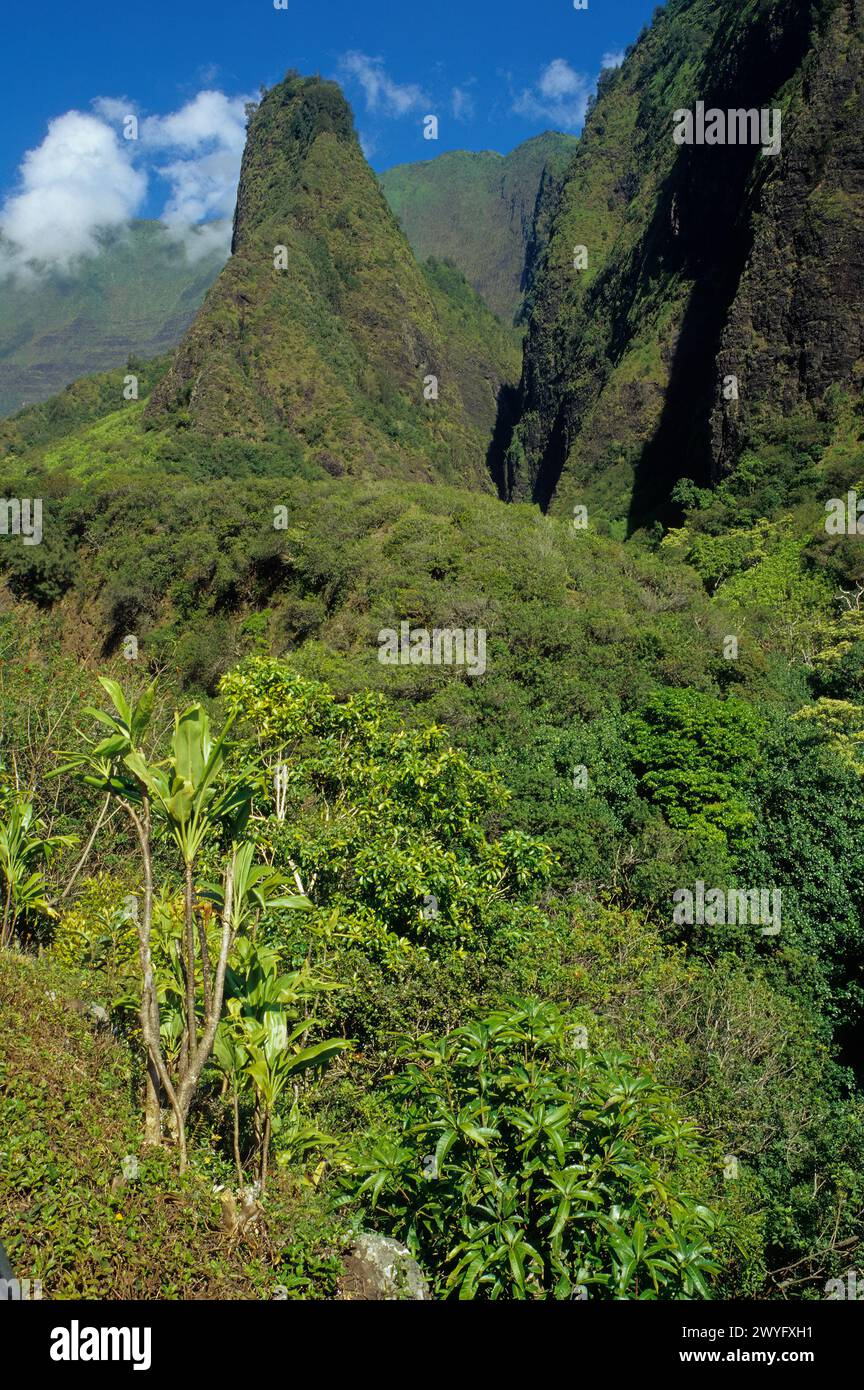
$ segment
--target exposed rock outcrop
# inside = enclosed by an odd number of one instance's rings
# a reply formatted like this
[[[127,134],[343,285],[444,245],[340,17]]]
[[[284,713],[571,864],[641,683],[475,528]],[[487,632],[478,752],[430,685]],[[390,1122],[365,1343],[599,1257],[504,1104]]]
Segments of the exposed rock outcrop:
[[[344,1273],[339,1284],[339,1298],[344,1301],[431,1301],[431,1294],[424,1274],[408,1250],[395,1240],[372,1233],[363,1233],[356,1238],[344,1261]]]
[[[864,290],[864,187],[862,183],[862,0],[768,0],[758,5],[731,5],[725,0],[671,0],[616,74],[605,79],[562,193],[534,295],[521,389],[520,418],[506,466],[509,494],[561,510],[587,500],[611,519],[628,519],[631,530],[656,516],[667,517],[670,489],[683,476],[707,485],[732,470],[755,436],[799,410],[817,417],[831,388],[860,393],[863,343],[860,307]],[[675,113],[701,102],[709,109],[782,112],[781,153],[765,155],[757,142],[676,144]]]

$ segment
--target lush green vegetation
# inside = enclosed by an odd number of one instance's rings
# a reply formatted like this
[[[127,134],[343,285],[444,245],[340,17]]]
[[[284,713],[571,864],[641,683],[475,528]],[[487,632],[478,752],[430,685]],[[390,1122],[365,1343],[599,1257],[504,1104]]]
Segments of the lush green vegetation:
[[[136,220],[126,231],[104,237],[97,250],[61,272],[5,276],[0,304],[0,418],[36,401],[47,400],[71,381],[89,374],[119,368],[129,355],[138,363],[175,347],[226,261],[231,227],[221,224],[222,242],[214,244],[213,227],[206,229],[199,248],[193,236],[188,246],[161,223]],[[532,246],[534,208],[545,169],[562,174],[576,144],[575,137],[549,132],[524,143],[505,157],[494,153],[450,155],[386,171],[380,178],[381,187],[421,263],[430,257],[451,259],[501,321],[511,324],[521,304],[526,260]],[[518,220],[511,217],[511,203],[515,198],[521,210]]]
[[[424,277],[361,151],[348,104],[336,84],[291,74],[265,95],[250,117],[235,220],[233,254],[146,408],[144,428],[273,446],[317,466],[319,474],[471,479],[489,487],[485,454],[495,425],[499,394],[519,376],[514,339],[478,299],[469,313],[454,314],[441,304],[440,282]]]
[[[628,53],[628,61],[603,79],[558,201],[540,274],[532,289],[520,418],[508,461],[512,493],[568,515],[575,505],[588,505],[597,522],[620,534],[675,520],[669,492],[683,478],[706,487],[736,472],[762,471],[762,496],[780,493],[793,480],[806,489],[805,457],[826,426],[844,385],[861,396],[857,347],[829,372],[811,372],[797,360],[788,320],[788,264],[794,263],[794,294],[807,298],[813,321],[830,296],[833,325],[819,337],[824,346],[857,338],[860,279],[847,273],[850,249],[861,240],[861,215],[854,170],[861,120],[861,23],[833,0],[801,7],[786,0],[668,0]],[[707,157],[672,140],[672,113],[703,100],[708,108],[728,108],[734,94],[745,106],[770,107],[783,113],[784,159],[766,162],[752,149],[728,146]],[[819,166],[789,168],[789,149],[793,162],[808,148],[822,151]],[[805,218],[818,228],[806,256],[800,250]],[[828,107],[843,112],[842,133],[830,123]],[[580,246],[588,253],[585,267],[573,257]],[[770,504],[755,517],[775,519]]]
[[[712,0],[672,0],[621,72],[605,77],[533,290],[523,416],[509,455],[515,478],[536,466],[553,416],[591,436],[589,526],[493,495],[506,433],[498,406],[515,367],[513,337],[446,256],[418,266],[358,149],[349,110],[335,85],[290,75],[252,112],[233,256],[174,360],[140,364],[141,400],[122,401],[122,372],[89,379],[2,426],[4,492],[43,500],[43,543],[0,542],[0,996],[0,1232],[15,1264],[55,1295],[340,1297],[347,1249],[360,1230],[404,1240],[437,1299],[821,1299],[827,1280],[860,1263],[864,1223],[864,567],[854,537],[826,534],[823,505],[864,478],[864,418],[856,391],[838,381],[815,408],[761,414],[734,466],[712,481],[681,450],[654,480],[668,525],[647,522],[628,450],[646,426],[639,401],[677,412],[661,345],[693,285],[687,275],[649,275],[627,326],[615,290],[646,238],[667,236],[653,221],[666,158],[650,113],[692,92],[723,8]],[[483,630],[485,669],[379,660],[381,633],[401,626]],[[416,394],[423,367],[440,367],[444,390],[437,415]],[[575,286],[572,240],[609,247]],[[735,13],[742,43],[774,7],[753,3]],[[613,396],[592,403],[579,394],[594,367]],[[272,266],[275,244],[290,249],[285,272]]]
[[[705,1275],[718,1272],[710,1257],[717,1220],[712,1212],[678,1190],[675,1180],[696,1155],[695,1128],[677,1116],[667,1094],[616,1056],[588,1054],[587,1028],[568,1026],[554,1006],[532,1000],[514,1003],[438,1041],[408,1043],[392,1089],[404,1107],[400,1138],[383,1141],[359,1166],[373,1211],[418,1249],[427,1265],[440,1272],[443,1291],[457,1290],[460,1298],[615,1296],[708,1296]]]
[[[5,835],[15,832],[14,807],[31,803],[35,882],[14,913],[17,940],[42,950],[59,999],[94,999],[109,1014],[126,1077],[143,1078],[137,929],[127,902],[142,895],[140,846],[123,828],[129,768],[96,788],[57,767],[117,731],[91,715],[100,663],[139,699],[160,670],[139,769],[170,765],[171,709],[208,708],[215,727],[233,720],[220,788],[242,781],[250,798],[244,852],[267,880],[231,946],[221,1019],[189,1105],[186,1174],[173,1166],[170,1105],[162,1112],[167,1144],[151,1160],[139,1137],[124,1139],[165,1203],[178,1181],[216,1263],[142,1281],[152,1293],[232,1286],[213,1201],[195,1176],[210,1171],[231,1191],[266,1182],[249,1249],[256,1287],[331,1295],[350,1232],[363,1224],[409,1240],[439,1295],[572,1296],[700,1296],[819,1296],[825,1279],[852,1264],[861,1234],[861,1106],[856,1086],[861,1005],[864,792],[856,753],[862,713],[857,609],[837,597],[855,583],[854,550],[808,540],[806,504],[766,525],[735,510],[739,491],[688,492],[686,525],[655,546],[623,543],[464,489],[283,475],[277,455],[199,441],[106,487],[98,460],[81,451],[79,477],[52,472],[50,450],[68,447],[47,418],[39,444],[7,456],[9,470],[43,469],[45,543],[3,552],[13,602],[0,620]],[[514,1227],[505,1205],[485,1222],[483,1146],[459,1130],[437,1184],[418,1185],[444,1095],[471,1109],[474,1083],[461,1064],[467,1029],[488,1029],[497,1144],[513,1185],[534,1161],[518,1134],[529,1106],[509,1089],[513,1019],[555,1006],[531,1084],[554,1111],[564,1087],[567,1115],[537,1142],[536,1194]],[[170,820],[155,816],[151,846],[155,895],[151,924],[164,1066],[178,1078],[188,1017],[206,1030],[201,928],[211,967],[218,953],[219,893],[241,843],[215,825],[193,866],[192,920],[199,981],[192,1006],[184,992],[189,900]],[[618,1083],[636,1088],[624,1135],[648,1181],[675,1195],[662,1240],[658,1209],[621,1188],[618,1220],[583,1196],[583,1216],[554,1233],[546,1211],[580,1151],[599,1193],[612,1190],[561,1059],[559,1031],[586,1030],[585,1098]],[[478,679],[445,668],[381,666],[376,635],[401,620],[486,626],[489,669]],[[745,924],[675,926],[671,894],[694,883],[783,889],[783,932],[774,939]],[[44,1242],[33,1274],[56,1265],[69,1292],[93,1276]],[[668,1238],[692,1251],[692,1278],[670,1273]],[[86,1203],[84,1189],[56,1158],[65,1203]],[[118,1262],[115,1231],[94,1238],[107,1270]],[[3,1210],[15,1214],[35,1199],[14,1184]],[[741,633],[738,660],[723,655],[728,633]],[[397,1202],[392,1174],[414,1163]],[[656,1148],[668,1124],[684,1147]],[[311,902],[305,913],[277,905],[293,895]],[[272,527],[275,503],[287,507],[287,529]],[[7,1079],[5,1104],[30,1104]],[[499,1052],[488,1021],[507,1018]],[[141,1126],[145,1094],[123,1123]]]
[[[260,1289],[286,1284],[285,1265],[297,1261],[296,1294],[332,1294],[339,1253],[361,1223],[408,1240],[441,1296],[699,1297],[703,1292],[784,1294],[790,1267],[804,1296],[847,1263],[860,1235],[861,1106],[843,1060],[859,1021],[861,774],[837,756],[829,729],[796,715],[812,698],[775,637],[769,661],[740,671],[731,698],[720,661],[706,670],[700,633],[682,629],[679,603],[657,602],[666,585],[681,594],[681,563],[578,536],[522,510],[463,494],[418,493],[419,514],[517,529],[521,557],[487,594],[509,630],[525,612],[535,536],[552,607],[518,656],[473,685],[438,671],[381,667],[368,650],[389,586],[423,578],[428,525],[408,526],[382,545],[381,488],[366,498],[379,542],[365,569],[360,541],[329,617],[281,660],[255,653],[271,644],[273,613],[234,597],[224,605],[226,675],[209,665],[198,690],[233,727],[215,803],[251,796],[244,831],[254,894],[232,941],[222,1017],[188,1107],[188,1171],[174,1178],[169,1153],[126,1140],[163,1202],[177,1180],[214,1250],[211,1267],[155,1275],[143,1287],[166,1293],[225,1278],[213,1201],[196,1183],[209,1170],[228,1186],[265,1181],[266,1246],[250,1235]],[[32,786],[52,836],[77,836],[40,870],[39,892],[16,922],[22,940],[41,941],[61,998],[97,1000],[114,1023],[118,1066],[142,1074],[137,926],[127,904],[142,895],[141,861],[111,802],[132,795],[132,769],[154,796],[152,937],[163,1062],[178,1077],[190,1008],[184,985],[190,903],[194,936],[215,960],[225,881],[243,844],[218,816],[191,860],[193,892],[168,847],[185,843],[181,807],[168,800],[177,753],[163,751],[171,690],[154,690],[140,762],[127,760],[136,702],[92,721],[82,710],[96,687],[74,662],[64,685],[51,608],[7,615],[6,642],[31,642],[31,670],[3,665],[5,777]],[[713,883],[783,884],[785,930],[779,943],[744,928],[673,927],[671,892],[699,877]],[[582,598],[563,648],[559,622],[584,566],[619,632],[605,664],[580,672],[581,647],[599,614]],[[609,1167],[591,1116],[615,1094],[629,1178]],[[452,547],[450,592],[489,580],[481,551]],[[141,661],[170,661],[171,682],[196,685],[196,671],[142,627]],[[92,794],[68,771],[52,783],[46,742],[84,757]],[[364,643],[336,639],[362,591],[373,613]],[[433,614],[447,545],[437,531],[424,600]],[[715,604],[695,582],[682,592],[709,632]],[[333,576],[342,538],[336,525],[322,528],[332,546],[318,571]],[[203,605],[171,621],[200,624],[205,644],[217,633]],[[60,896],[94,826],[98,834],[69,894]],[[207,1028],[200,950],[195,1027]],[[98,1237],[106,1269],[118,1258],[115,1232]],[[70,1168],[61,1181],[66,1203],[85,1201]],[[534,1060],[527,1075],[515,1063],[528,1036]],[[59,1258],[70,1290],[76,1285],[72,1253]],[[658,626],[649,661],[644,625],[651,614]],[[491,1171],[506,1176],[489,1208]],[[33,1274],[52,1268],[50,1241]],[[14,1184],[6,1212],[28,1200]],[[437,1149],[438,1179],[422,1176]],[[6,1104],[26,1103],[7,1081]]]
[[[457,151],[415,164],[395,166],[379,176],[383,191],[420,262],[430,257],[451,259],[502,322],[511,323],[520,315],[530,259],[543,249],[535,244],[537,202],[544,177],[562,177],[577,147],[576,137],[549,131],[525,142],[505,156],[489,151],[477,152]]]

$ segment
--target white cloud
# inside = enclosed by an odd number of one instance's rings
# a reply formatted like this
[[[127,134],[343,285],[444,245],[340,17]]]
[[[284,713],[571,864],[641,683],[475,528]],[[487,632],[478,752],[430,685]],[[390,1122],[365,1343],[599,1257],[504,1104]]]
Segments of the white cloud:
[[[513,103],[513,112],[534,120],[545,121],[562,130],[580,129],[584,121],[589,98],[594,86],[592,79],[573,69],[564,58],[556,58],[543,69],[537,82],[533,87],[523,89],[516,97]]]
[[[574,71],[565,59],[555,59],[544,70],[539,81],[539,89],[543,97],[554,101],[572,97],[580,92],[586,80]]]
[[[133,167],[129,154],[111,127],[97,117],[71,110],[50,122],[43,144],[25,154],[19,172],[20,188],[6,199],[0,213],[0,230],[4,239],[0,259],[0,270],[26,273],[34,261],[65,270],[74,259],[98,250],[98,232],[123,226],[138,212],[146,197],[148,181],[146,173]]]
[[[471,93],[463,87],[454,86],[452,90],[451,99],[451,108],[454,119],[461,121],[473,119],[475,114],[475,104]]]
[[[227,259],[230,252],[233,222],[233,218],[218,218],[193,226],[176,223],[168,224],[168,233],[172,240],[181,247],[187,258],[192,264],[207,257],[218,254]]]
[[[156,166],[156,172],[170,184],[171,192],[162,214],[168,225],[190,226],[214,217],[229,217],[233,209],[245,140],[245,97],[229,98],[219,91],[203,91],[179,110],[166,116],[149,116],[141,123],[140,138],[145,156],[156,150],[168,152],[177,157]]]
[[[195,158],[178,159],[157,167],[156,172],[171,185],[171,193],[162,213],[163,220],[170,224],[193,225],[213,217],[228,217],[233,210],[240,168],[240,159],[227,150],[218,149]]]
[[[241,156],[245,139],[245,104],[253,98],[241,96],[232,99],[217,90],[205,90],[177,111],[165,116],[149,116],[143,122],[141,128],[141,140],[150,147],[175,148],[196,151],[209,146],[217,146],[232,150]]]
[[[122,125],[129,116],[137,116],[138,112],[137,104],[126,97],[118,98],[100,97],[93,100],[91,104],[93,108],[104,120],[113,125]]]
[[[161,215],[189,257],[196,259],[229,245],[230,226],[245,139],[245,99],[206,89],[172,114],[143,116],[130,98],[100,97],[93,102],[95,115],[72,111],[53,120],[41,145],[26,154],[19,171],[19,188],[8,197],[0,212],[0,273],[33,274],[34,263],[65,271],[75,258],[98,252],[100,233],[121,228],[141,212],[155,175],[169,186]],[[138,139],[122,139],[124,123],[129,115],[139,116]]]
[[[621,66],[625,60],[627,53],[623,50],[606,52],[602,55],[601,65],[602,69],[616,68]]]
[[[197,81],[209,87],[217,80],[221,71],[221,67],[218,63],[210,62],[199,67],[195,77]]]
[[[414,83],[398,84],[386,72],[381,58],[370,56],[358,51],[351,51],[342,55],[338,64],[343,74],[359,83],[364,93],[367,109],[371,112],[388,116],[401,117],[429,104],[429,100],[421,87]]]

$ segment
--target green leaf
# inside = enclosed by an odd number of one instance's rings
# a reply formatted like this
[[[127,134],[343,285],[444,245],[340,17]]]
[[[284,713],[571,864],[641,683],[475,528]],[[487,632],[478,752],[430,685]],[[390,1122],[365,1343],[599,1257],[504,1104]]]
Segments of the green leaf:
[[[120,685],[112,679],[104,676],[98,677],[99,682],[108,694],[121,718],[128,729],[131,725],[131,713],[130,708]]]

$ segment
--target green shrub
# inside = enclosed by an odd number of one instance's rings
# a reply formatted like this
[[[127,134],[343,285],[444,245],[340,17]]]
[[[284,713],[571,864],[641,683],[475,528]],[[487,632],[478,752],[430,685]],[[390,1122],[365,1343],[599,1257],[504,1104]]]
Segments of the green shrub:
[[[711,1246],[720,1218],[691,1194],[689,1185],[700,1166],[696,1130],[649,1075],[637,1072],[624,1057],[587,1051],[584,1034],[552,1005],[532,1000],[512,1003],[439,1040],[405,1044],[405,1067],[390,1083],[403,1104],[403,1128],[398,1140],[384,1139],[356,1162],[360,1189],[390,1231],[405,1240],[432,1275],[438,1294],[472,1298],[708,1298],[708,1277],[716,1271]]]
[[[694,689],[666,689],[655,694],[631,725],[635,761],[642,791],[661,809],[670,825],[690,831],[707,840],[719,840],[733,847],[750,838],[755,820],[744,790],[758,767],[761,721],[753,707],[733,698],[724,701]]]

